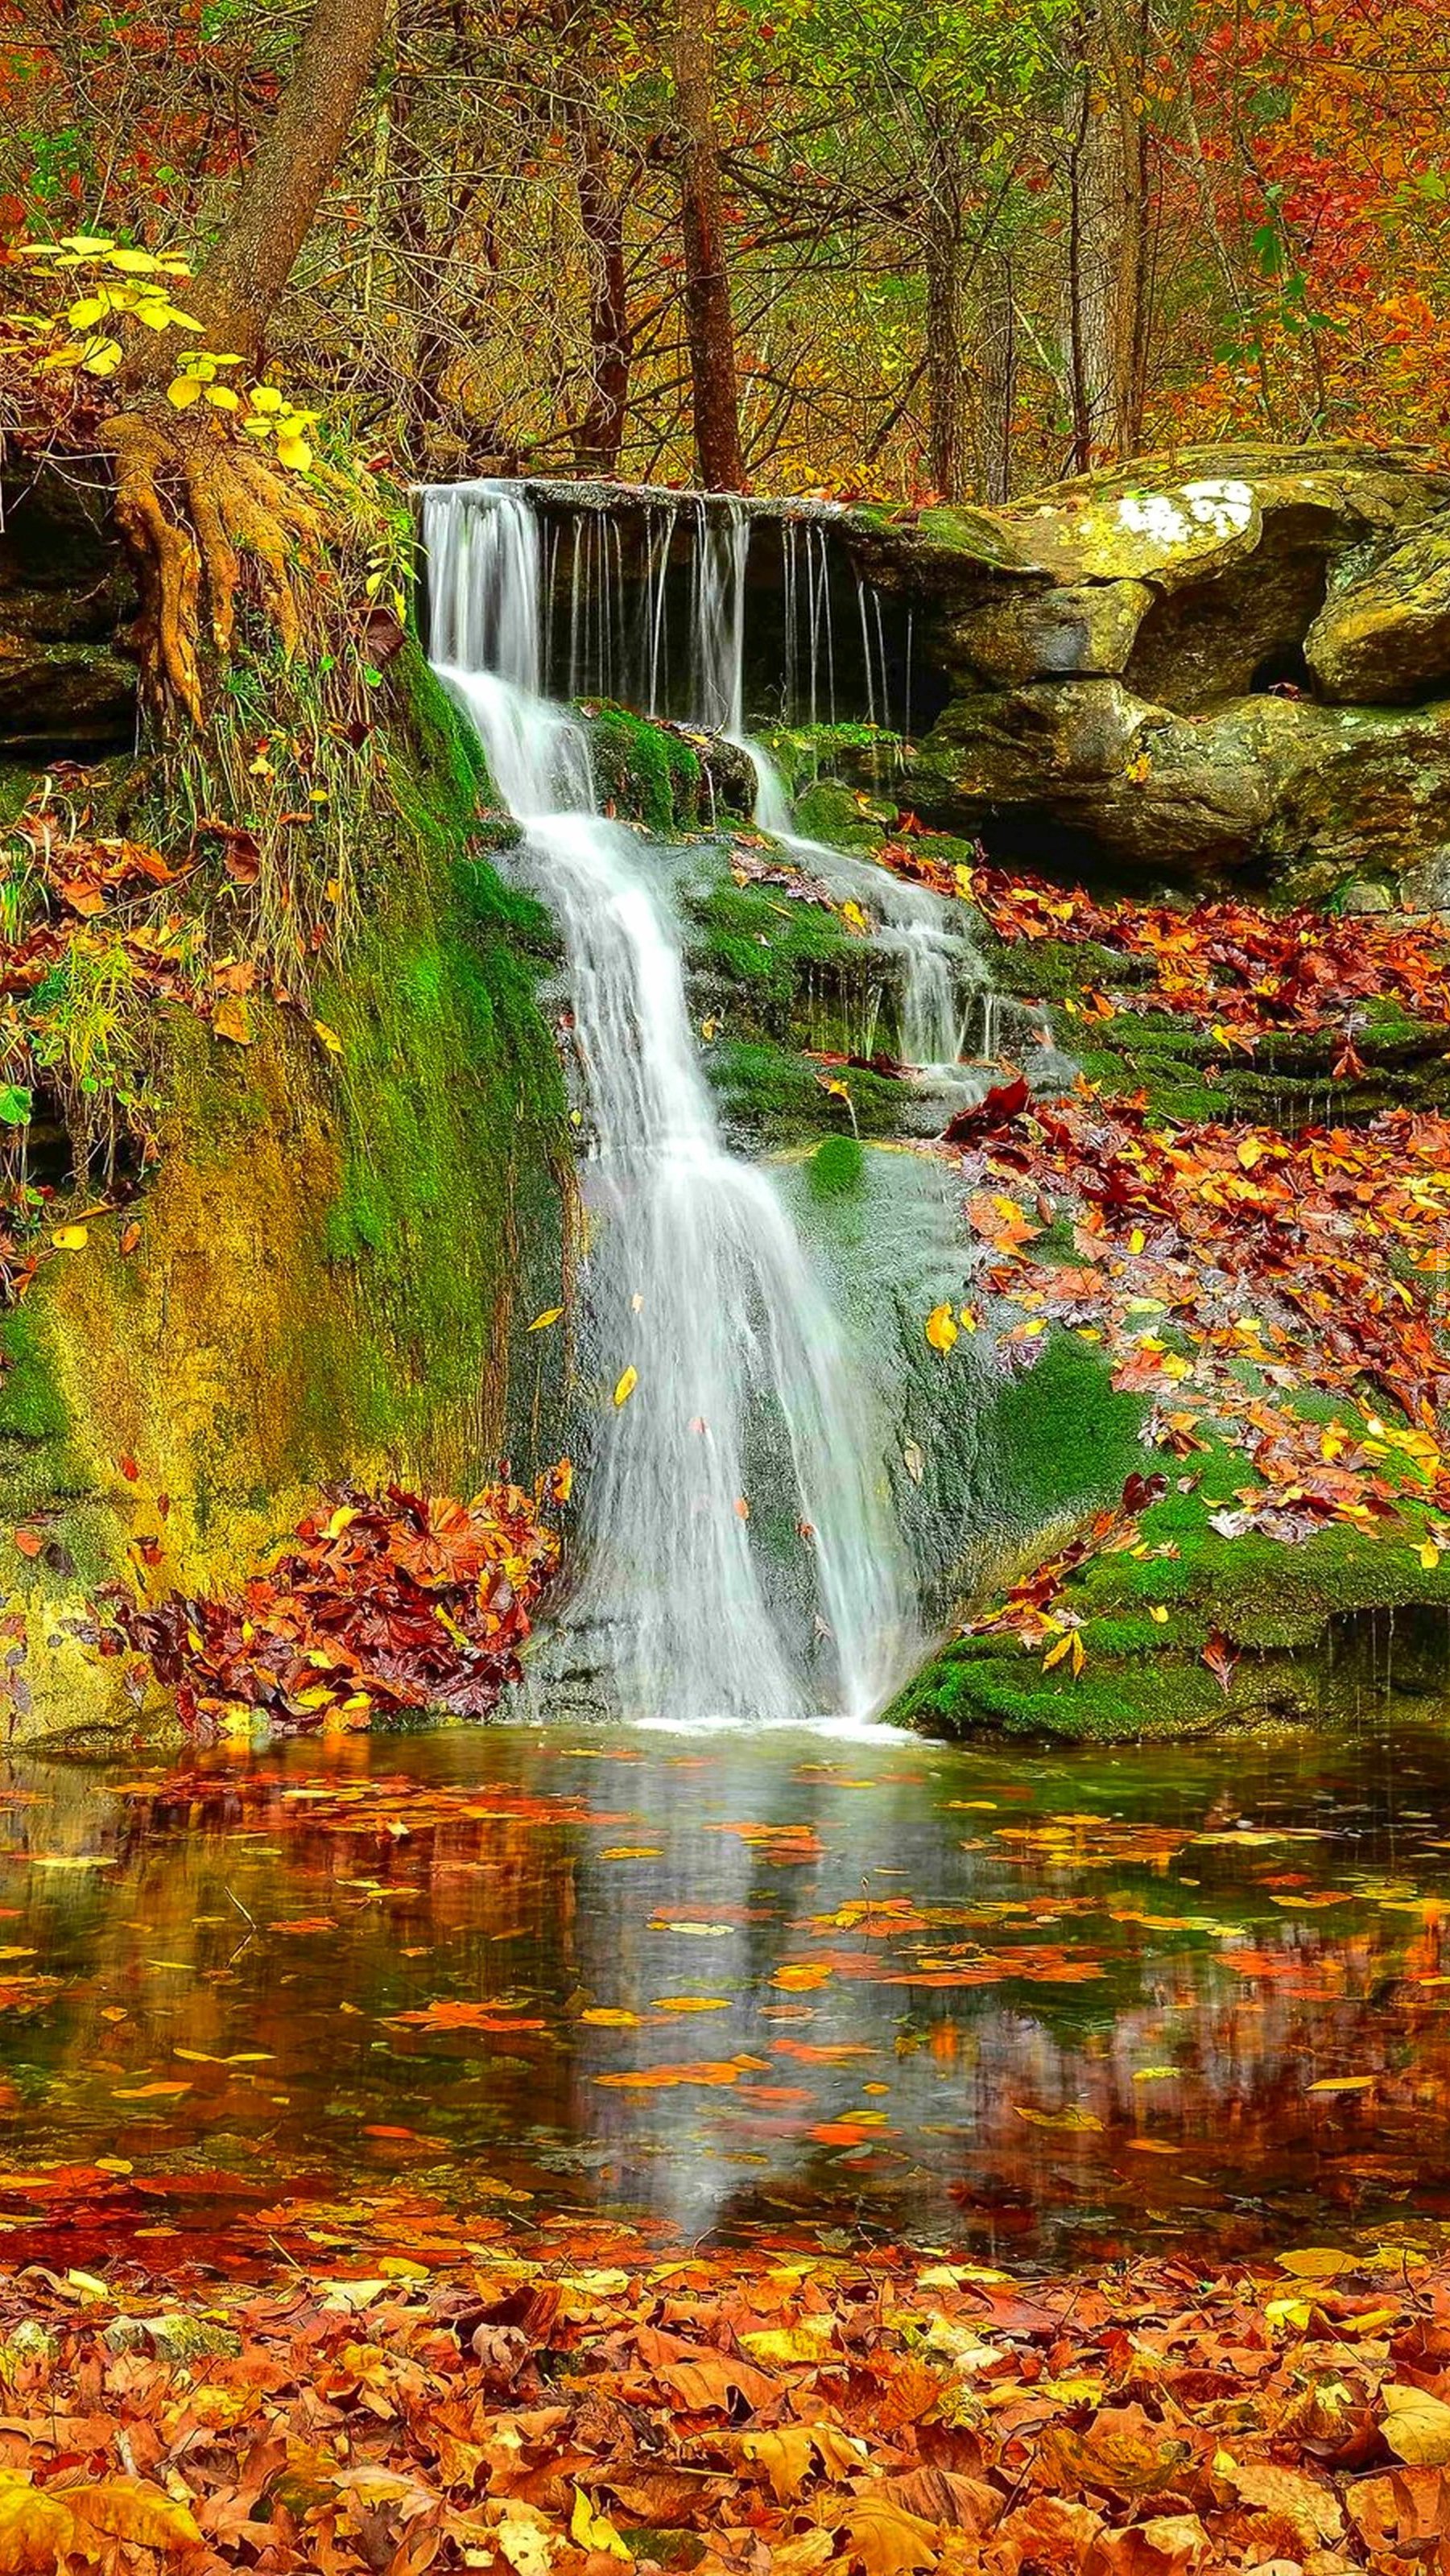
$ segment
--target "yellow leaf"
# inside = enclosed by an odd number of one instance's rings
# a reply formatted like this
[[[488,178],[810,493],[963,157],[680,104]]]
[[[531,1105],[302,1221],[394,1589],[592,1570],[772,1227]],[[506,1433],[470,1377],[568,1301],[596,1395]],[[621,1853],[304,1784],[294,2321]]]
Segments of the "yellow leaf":
[[[283,407],[283,396],[277,388],[260,384],[252,389],[249,399],[253,413],[265,415],[279,413]]]
[[[75,1250],[85,1247],[88,1241],[88,1229],[85,1225],[75,1224],[61,1227],[53,1231],[51,1239],[54,1247],[63,1250]]]
[[[945,2533],[939,2526],[880,2499],[867,2496],[854,2498],[843,2510],[843,2524],[852,2553],[859,2559],[866,2576],[915,2576],[915,2571],[930,2571],[937,2566]]]
[[[924,1330],[928,1344],[944,1355],[950,1352],[959,1337],[959,1327],[950,1303],[944,1302],[933,1309],[925,1321]]]
[[[1338,2094],[1370,2090],[1376,2079],[1370,2075],[1325,2078],[1312,2083],[1307,2089],[1312,2094]]]
[[[54,2576],[54,2571],[63,2565],[77,2538],[74,2518],[67,2502],[36,2489],[28,2480],[8,2471],[0,2476],[0,2576]]]
[[[570,2524],[570,2538],[581,2548],[599,2551],[630,2561],[633,2554],[609,2520],[593,2508],[582,2490],[576,2489]]]
[[[1039,2128],[1072,2132],[1099,2131],[1103,2128],[1103,2121],[1088,2109],[1073,2105],[1055,2113],[1025,2106],[1014,2106],[1017,2116]]]
[[[786,2328],[768,2328],[744,2332],[738,2337],[742,2346],[758,2363],[779,2365],[797,2362],[821,2362],[833,2327],[831,2320],[824,2316],[819,2322],[826,2332],[815,2332],[808,2323]]]
[[[217,1003],[213,1012],[212,1025],[216,1035],[239,1045],[250,1045],[254,1039],[248,1006],[244,996],[227,995]]]
[[[1435,1570],[1440,1560],[1440,1551],[1433,1541],[1427,1537],[1422,1544],[1418,1552],[1420,1566],[1426,1570]]]
[[[201,398],[203,387],[197,377],[181,376],[172,380],[167,387],[167,398],[171,406],[179,410],[190,406]]]
[[[277,443],[278,460],[285,466],[295,471],[306,471],[311,464],[313,452],[309,443],[304,439],[289,438],[279,435]]]
[[[1287,2250],[1273,2258],[1279,2268],[1295,2279],[1328,2281],[1355,2267],[1355,2258],[1339,2249],[1320,2247]]]
[[[217,409],[230,412],[240,409],[240,397],[230,387],[212,384],[207,387],[205,397],[208,403]]]
[[[124,273],[133,274],[154,273],[160,265],[155,256],[143,250],[129,247],[119,247],[111,250],[107,255],[109,265]]]
[[[543,1310],[527,1327],[528,1332],[535,1332],[551,1326],[560,1319],[564,1311],[561,1305]]]
[[[1151,1620],[1158,1624],[1166,1624],[1169,1618],[1169,1612],[1166,1606],[1159,1604],[1149,1605],[1149,1615]]]
[[[1044,1671],[1052,1669],[1069,1655],[1075,1632],[1066,1630],[1044,1655],[1042,1665]]]
[[[312,1025],[315,1033],[329,1053],[340,1056],[343,1052],[342,1041],[332,1028],[318,1020],[314,1020]]]
[[[613,1394],[613,1403],[616,1408],[622,1407],[630,1398],[638,1383],[638,1372],[632,1364],[624,1370],[617,1382]]]
[[[1382,2389],[1386,2411],[1383,2433],[1387,2444],[1400,2460],[1417,2467],[1450,2467],[1450,2405],[1417,2387],[1391,2385]]]
[[[860,934],[869,932],[869,924],[866,916],[860,905],[853,900],[847,900],[840,905],[841,916],[849,926]]]

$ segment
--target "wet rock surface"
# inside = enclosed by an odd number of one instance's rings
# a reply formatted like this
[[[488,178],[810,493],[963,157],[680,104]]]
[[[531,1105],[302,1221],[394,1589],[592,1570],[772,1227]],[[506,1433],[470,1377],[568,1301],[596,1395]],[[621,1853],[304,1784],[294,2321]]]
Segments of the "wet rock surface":
[[[1296,898],[1332,899],[1350,881],[1387,872],[1409,900],[1431,900],[1450,845],[1450,737],[1439,704],[1450,692],[1450,482],[1411,452],[1324,446],[1292,450],[1223,448],[1146,460],[995,512],[851,513],[846,543],[872,580],[915,604],[925,654],[949,674],[951,698],[910,755],[902,789],[921,813],[1004,854],[1190,884],[1252,868]]]

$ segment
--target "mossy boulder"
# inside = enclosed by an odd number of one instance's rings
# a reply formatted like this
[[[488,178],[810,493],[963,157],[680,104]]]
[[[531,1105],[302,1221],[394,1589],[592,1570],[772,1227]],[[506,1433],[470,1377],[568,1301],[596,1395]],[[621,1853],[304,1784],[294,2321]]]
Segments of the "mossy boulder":
[[[1369,1624],[1392,1613],[1411,1622],[1399,1680],[1409,1691],[1443,1690],[1444,1620],[1450,1612],[1450,1563],[1425,1550],[1426,1514],[1413,1502],[1387,1531],[1335,1523],[1295,1545],[1250,1528],[1236,1537],[1219,1524],[1253,1476],[1240,1452],[1216,1445],[1181,1474],[1139,1447],[1133,1465],[1168,1467],[1168,1491],[1143,1514],[1134,1549],[1090,1556],[1053,1601],[1080,1638],[1084,1659],[1077,1673],[1067,1657],[1045,1669],[1042,1649],[999,1631],[959,1634],[925,1665],[888,1712],[899,1722],[951,1735],[979,1732],[1110,1742],[1173,1740],[1268,1722],[1333,1722],[1351,1712],[1365,1678],[1361,1648]],[[1098,1381],[1099,1395],[1064,1403],[1052,1376],[1026,1380],[1018,1397],[1041,1467],[1035,1489],[1044,1508],[1055,1490],[1057,1437],[1088,1466],[1101,1459],[1088,1496],[1056,1519],[1056,1538],[1121,1491],[1119,1470],[1130,1453],[1126,1418],[1115,1452],[1090,1428],[1100,1416],[1109,1374],[1100,1352],[1079,1355],[1072,1377]],[[1211,1640],[1221,1640],[1231,1667],[1224,1682],[1203,1658]],[[1416,1652],[1415,1619],[1437,1623],[1431,1652]],[[1051,1516],[1046,1510],[1033,1561],[1050,1552]],[[977,1604],[999,1598],[1010,1561]],[[1056,1336],[1041,1365],[1062,1368]],[[1056,1486],[1065,1501],[1078,1472]],[[1131,1398],[1111,1402],[1143,1416]]]
[[[1339,702],[1399,703],[1450,685],[1450,514],[1442,513],[1424,527],[1371,554],[1367,562],[1350,564],[1330,591],[1305,640],[1306,661],[1322,696]]]

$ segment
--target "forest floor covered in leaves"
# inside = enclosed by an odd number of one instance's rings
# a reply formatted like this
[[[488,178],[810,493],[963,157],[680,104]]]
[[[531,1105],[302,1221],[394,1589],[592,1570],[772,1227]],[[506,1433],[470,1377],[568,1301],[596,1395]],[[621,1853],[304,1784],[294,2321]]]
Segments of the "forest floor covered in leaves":
[[[192,2252],[159,2278],[128,2258],[107,2277],[36,2261],[0,2280],[0,2567],[16,2571],[74,2565],[299,2568],[408,2576],[463,2567],[600,2576],[612,2565],[788,2576],[831,2567],[873,2576],[1082,2569],[1090,2576],[1176,2576],[1220,2565],[1327,2576],[1346,2566],[1443,2566],[1450,2533],[1450,2260],[1413,2227],[1356,2253],[1314,2247],[1204,2271],[1180,2253],[1097,2271],[1022,2277],[889,2247],[830,2254],[798,2236],[773,2251],[650,2253],[632,2230],[566,2217],[532,2237],[472,2234],[402,2202],[373,2243],[348,2224],[300,2245],[283,2211],[271,2268],[228,2273]]]

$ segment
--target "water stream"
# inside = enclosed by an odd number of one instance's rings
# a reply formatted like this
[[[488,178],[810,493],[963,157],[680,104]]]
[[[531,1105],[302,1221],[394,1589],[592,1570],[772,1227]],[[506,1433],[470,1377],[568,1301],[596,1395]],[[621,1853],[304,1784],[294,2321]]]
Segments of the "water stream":
[[[827,1292],[805,1253],[769,1174],[727,1151],[695,1047],[665,866],[648,841],[599,813],[584,726],[542,693],[540,523],[526,498],[509,486],[467,485],[425,495],[433,662],[480,732],[497,790],[524,831],[520,862],[549,905],[566,945],[578,1053],[592,1120],[584,1348],[598,1430],[568,1623],[581,1664],[602,1669],[623,1715],[683,1722],[790,1722],[818,1713],[867,1719],[903,1675],[915,1641],[911,1579],[887,1503],[878,1429]],[[701,549],[695,640],[705,717],[738,713],[740,586],[711,549]],[[736,692],[722,712],[713,692]]]

